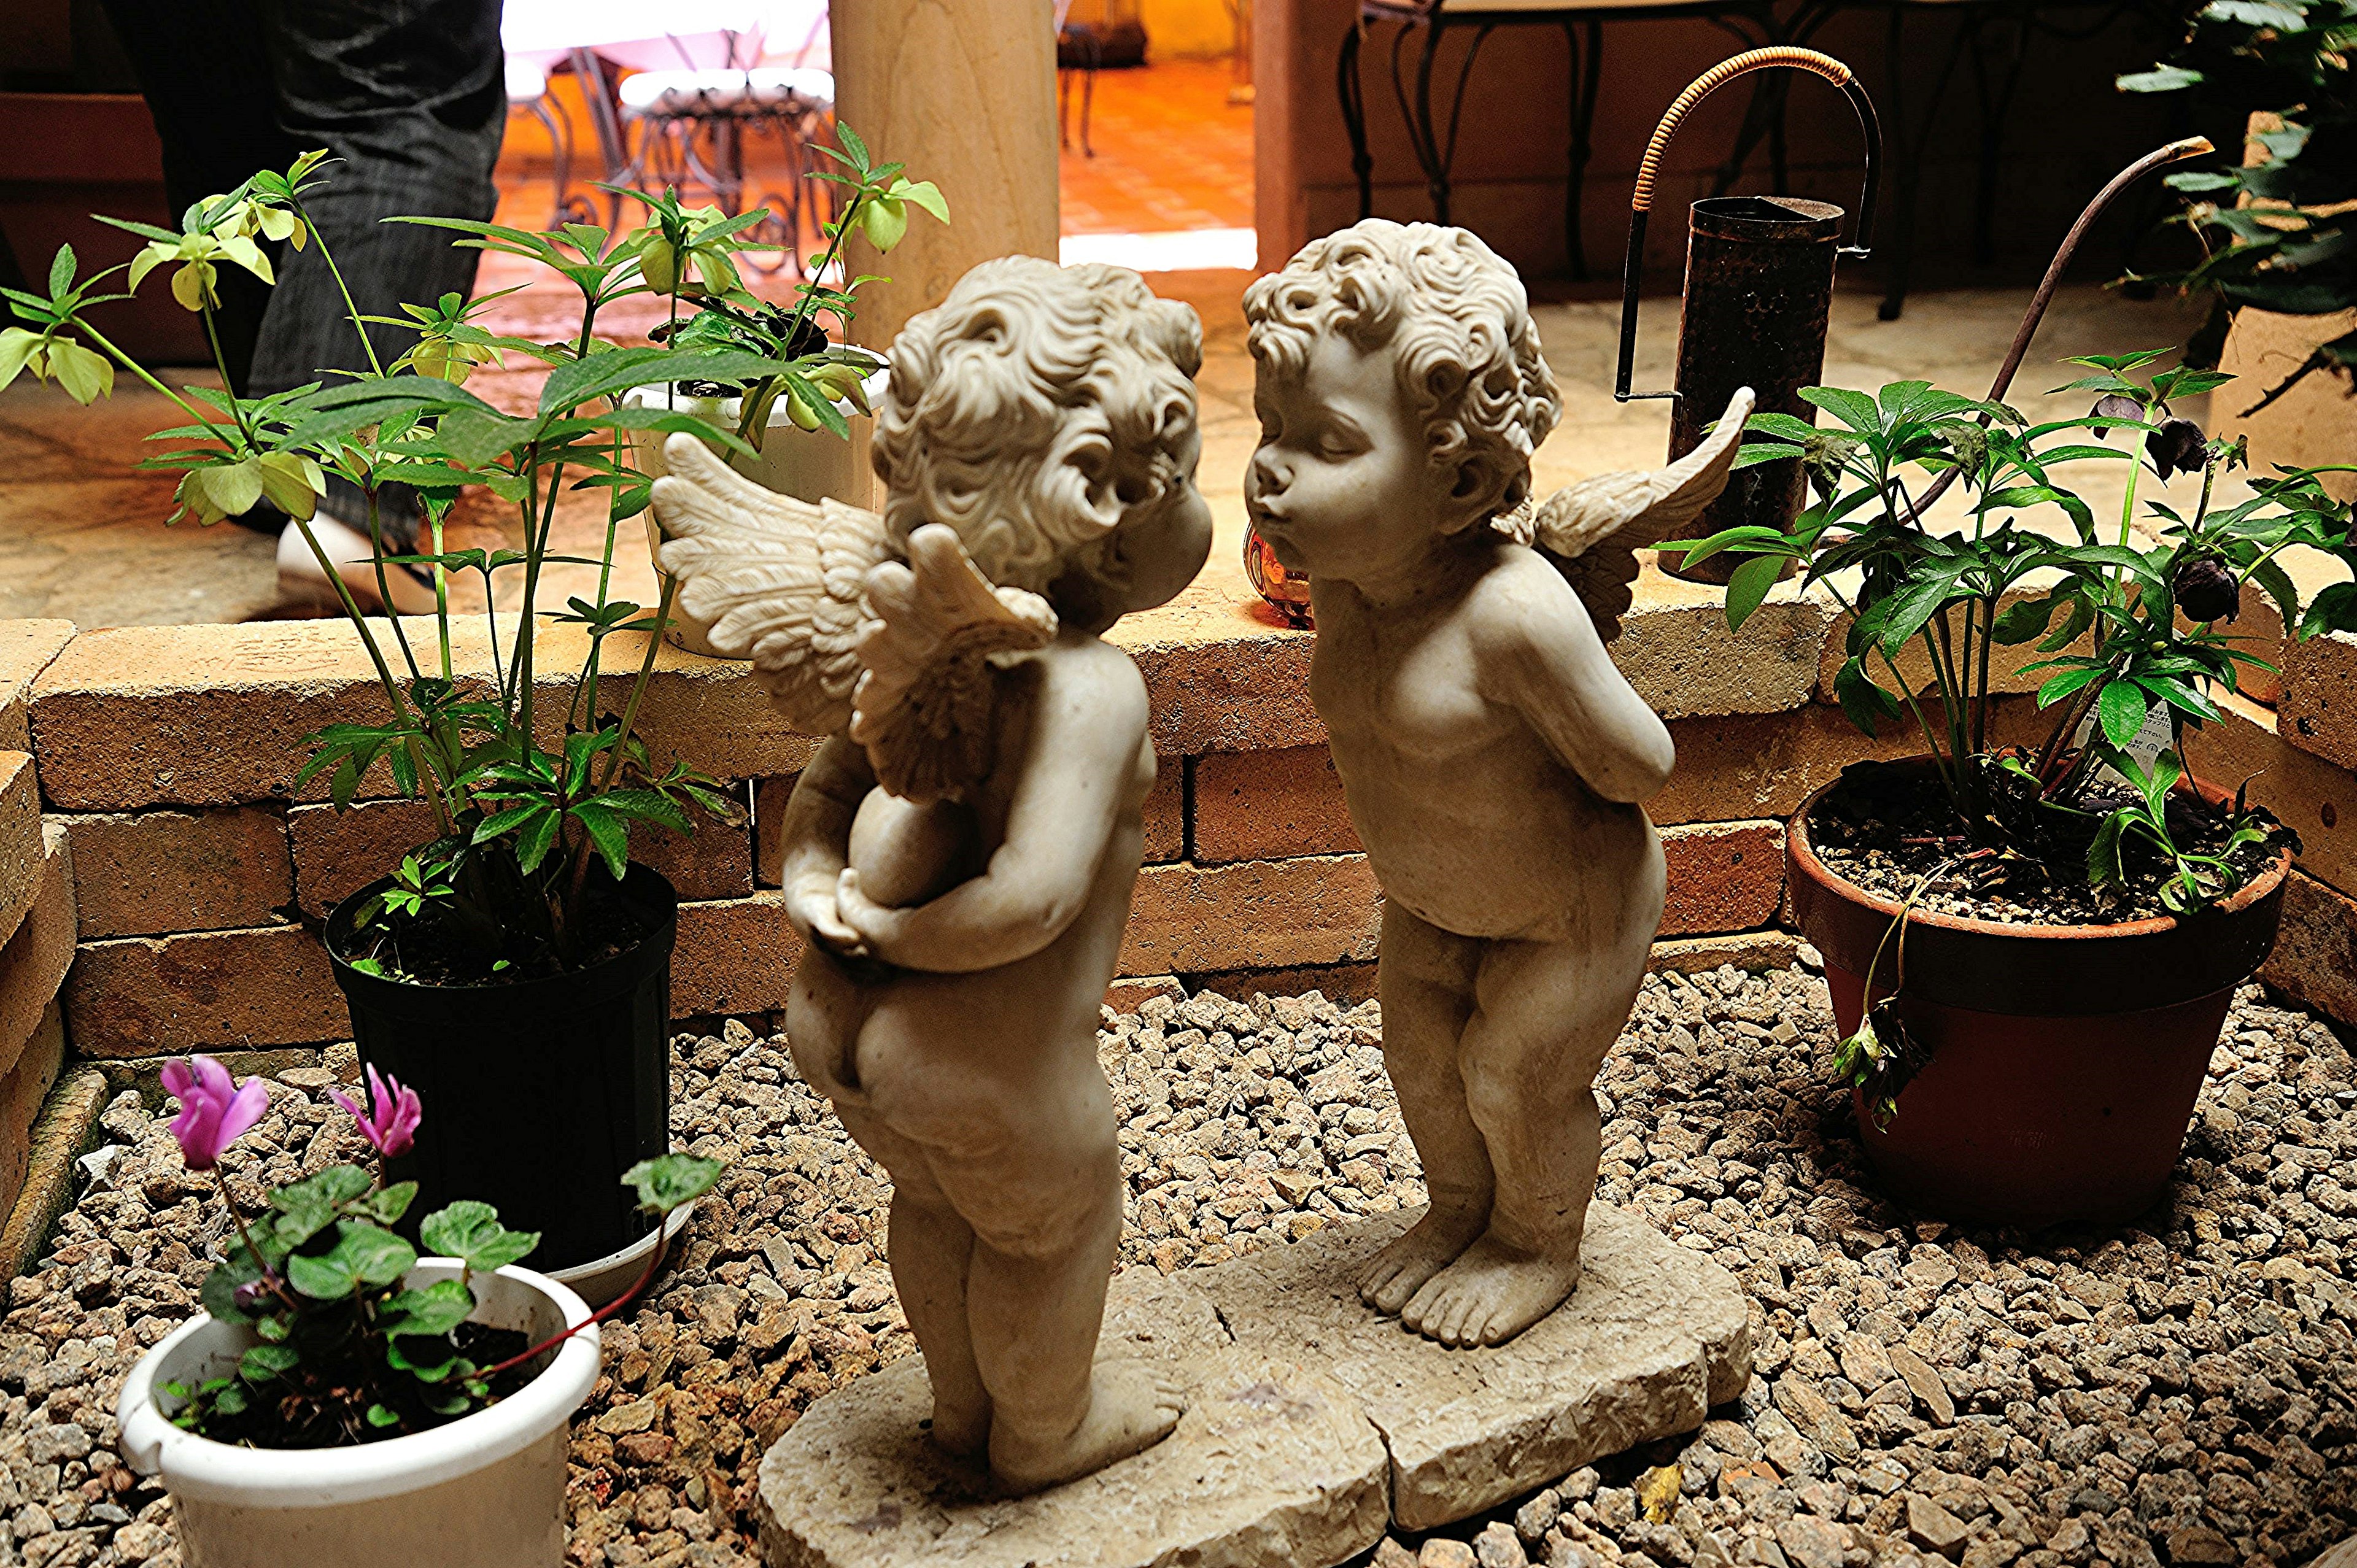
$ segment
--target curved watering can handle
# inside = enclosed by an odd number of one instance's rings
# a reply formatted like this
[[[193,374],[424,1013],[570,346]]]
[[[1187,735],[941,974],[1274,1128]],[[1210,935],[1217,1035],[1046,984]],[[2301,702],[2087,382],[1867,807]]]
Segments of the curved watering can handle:
[[[1694,81],[1674,102],[1656,127],[1642,159],[1634,188],[1625,263],[1619,355],[1614,391],[1618,403],[1639,398],[1674,398],[1676,391],[1632,392],[1631,389],[1637,325],[1637,300],[1644,241],[1659,166],[1669,142],[1684,117],[1712,91],[1738,77],[1762,69],[1789,68],[1815,73],[1842,90],[1858,114],[1865,145],[1864,185],[1850,245],[1840,247],[1839,255],[1861,259],[1869,254],[1881,148],[1878,117],[1870,100],[1846,64],[1821,52],[1791,45],[1752,49],[1724,60]]]

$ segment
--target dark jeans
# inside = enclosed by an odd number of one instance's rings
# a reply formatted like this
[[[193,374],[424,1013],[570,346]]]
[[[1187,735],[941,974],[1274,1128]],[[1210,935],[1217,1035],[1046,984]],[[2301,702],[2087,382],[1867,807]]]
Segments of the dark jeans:
[[[504,130],[506,109],[500,0],[103,0],[132,59],[163,145],[167,194],[177,216],[191,204],[233,188],[259,168],[285,170],[302,151],[324,147],[335,155],[305,200],[362,315],[400,317],[402,302],[431,305],[445,293],[470,294],[479,252],[453,245],[449,231],[381,221],[395,214],[490,220],[497,203],[492,174]],[[368,367],[368,358],[317,243],[298,252],[276,246],[274,289],[228,265],[221,268],[222,356],[236,391],[252,396]],[[387,364],[414,339],[406,330],[371,327],[371,340]],[[358,521],[355,497],[330,495],[329,509]]]

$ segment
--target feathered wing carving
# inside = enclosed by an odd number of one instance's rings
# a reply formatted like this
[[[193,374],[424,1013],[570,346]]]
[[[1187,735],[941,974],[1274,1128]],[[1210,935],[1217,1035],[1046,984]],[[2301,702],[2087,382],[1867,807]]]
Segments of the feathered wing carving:
[[[669,472],[652,485],[651,506],[667,538],[659,550],[660,564],[680,581],[675,604],[683,614],[710,624],[709,640],[716,650],[752,660],[755,676],[792,724],[813,733],[832,734],[851,723],[854,693],[863,671],[857,650],[868,572],[894,556],[880,516],[830,499],[815,505],[770,491],[735,472],[702,441],[683,434],[672,436],[663,451]]]
[[[1636,552],[1678,535],[1724,490],[1755,399],[1751,388],[1738,389],[1708,437],[1691,453],[1663,468],[1646,471],[1618,471],[1595,476],[1555,491],[1509,531],[1551,554],[1608,642],[1619,635],[1620,617],[1629,609],[1640,566]]]
[[[1022,589],[993,586],[970,561],[954,532],[942,524],[927,524],[909,534],[907,564],[889,561],[874,568],[866,577],[867,601],[873,615],[859,632],[856,650],[866,671],[857,686],[849,734],[866,748],[881,784],[893,793],[916,801],[960,798],[990,767],[996,678],[994,661],[1044,646],[1057,634],[1057,617],[1044,598]]]

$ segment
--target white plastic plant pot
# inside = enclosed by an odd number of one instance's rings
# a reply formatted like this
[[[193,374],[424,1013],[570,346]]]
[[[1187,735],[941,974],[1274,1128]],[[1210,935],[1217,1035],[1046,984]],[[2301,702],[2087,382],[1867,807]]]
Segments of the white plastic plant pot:
[[[161,1479],[170,1495],[184,1568],[287,1568],[297,1563],[354,1568],[561,1568],[564,1547],[563,1503],[569,1418],[589,1394],[600,1369],[599,1330],[595,1324],[568,1338],[532,1382],[492,1406],[428,1432],[339,1449],[264,1450],[220,1443],[174,1426],[157,1402],[159,1386],[225,1376],[257,1338],[251,1329],[200,1315],[170,1334],[141,1359],[124,1384],[118,1405],[121,1453],[138,1473]],[[540,1273],[512,1266],[472,1276],[479,1303],[474,1321],[523,1332],[535,1343],[591,1316],[578,1294]],[[460,1274],[457,1259],[424,1259],[404,1280],[412,1288]]]
[[[834,404],[852,427],[848,441],[825,430],[805,431],[791,424],[783,396],[772,406],[758,458],[731,457],[732,467],[769,490],[814,503],[829,498],[865,506],[869,485],[868,446],[873,422],[847,400]],[[741,415],[740,400],[672,394],[667,405],[664,387],[635,388],[624,396],[625,407],[673,407],[733,430]],[[709,624],[687,616],[674,604],[666,639],[691,653],[719,657],[708,640]],[[662,449],[669,435],[658,430],[633,431],[634,466],[652,479],[667,473]],[[879,369],[865,386],[871,403],[883,395],[889,371]],[[651,554],[658,551],[662,537],[651,509],[644,514]],[[658,589],[669,579],[657,560]]]

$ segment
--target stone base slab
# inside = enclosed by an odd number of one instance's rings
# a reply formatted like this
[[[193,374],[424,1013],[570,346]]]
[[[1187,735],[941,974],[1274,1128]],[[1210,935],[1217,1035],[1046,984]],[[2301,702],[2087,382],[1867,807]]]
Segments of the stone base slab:
[[[823,1398],[767,1453],[760,1469],[761,1538],[770,1568],[1328,1568],[1372,1547],[1394,1520],[1405,1530],[1431,1529],[1534,1490],[1598,1456],[1701,1425],[1708,1407],[1735,1398],[1750,1376],[1747,1305],[1732,1275],[1631,1215],[1600,1204],[1590,1211],[1582,1287],[1564,1308],[1503,1347],[1448,1350],[1372,1314],[1351,1284],[1360,1263],[1414,1220],[1415,1210],[1353,1222],[1214,1267],[1164,1278],[1138,1269],[1114,1280],[1099,1355],[1154,1360],[1188,1391],[1189,1411],[1165,1443],[1086,1478],[1024,1498],[996,1497],[983,1468],[938,1451],[920,1430],[931,1403],[921,1357],[910,1357]]]

